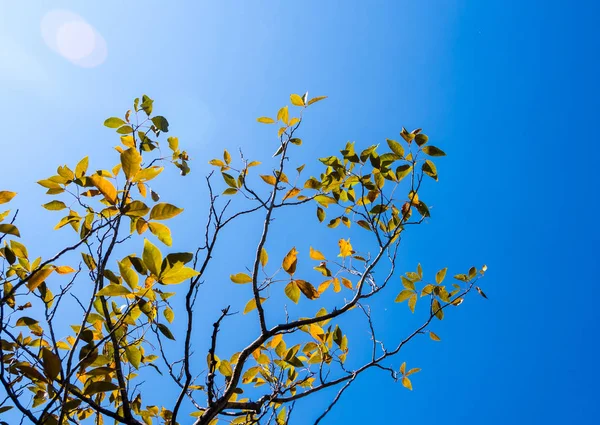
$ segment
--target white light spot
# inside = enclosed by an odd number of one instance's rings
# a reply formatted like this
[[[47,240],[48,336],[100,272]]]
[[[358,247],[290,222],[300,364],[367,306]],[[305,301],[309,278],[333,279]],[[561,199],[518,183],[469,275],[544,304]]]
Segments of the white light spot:
[[[42,36],[47,45],[53,50],[74,64],[83,67],[94,67],[103,63],[107,55],[106,43],[103,37],[82,17],[70,11],[64,10],[54,10],[47,13],[42,20],[41,25]]]
[[[90,55],[93,51],[95,47],[95,34],[93,28],[88,24],[82,21],[66,23],[60,26],[57,32],[56,39],[59,52],[69,60],[74,61],[81,59]]]

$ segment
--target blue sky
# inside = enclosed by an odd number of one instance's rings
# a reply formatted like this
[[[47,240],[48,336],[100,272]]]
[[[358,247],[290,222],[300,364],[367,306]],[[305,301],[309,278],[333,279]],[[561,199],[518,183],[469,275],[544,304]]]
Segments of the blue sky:
[[[447,264],[455,272],[486,263],[490,269],[482,285],[490,300],[474,297],[436,328],[443,342],[419,341],[402,358],[424,370],[413,381],[413,393],[376,372],[359,380],[332,412],[327,423],[514,424],[545,423],[592,423],[597,415],[597,314],[592,292],[598,282],[596,264],[600,236],[595,221],[599,204],[595,166],[595,118],[599,109],[597,9],[593,2],[525,1],[394,1],[212,2],[75,2],[0,2],[0,116],[3,122],[1,188],[17,190],[23,238],[42,252],[51,253],[59,239],[50,230],[58,217],[39,213],[41,190],[33,182],[53,174],[58,164],[75,162],[89,153],[97,167],[114,159],[115,136],[101,125],[105,118],[125,111],[133,98],[147,92],[194,159],[190,177],[170,176],[164,186],[174,191],[168,197],[188,210],[173,227],[186,235],[175,239],[175,248],[192,249],[205,196],[201,177],[211,170],[206,161],[241,146],[248,157],[267,160],[276,148],[271,129],[256,124],[255,117],[272,114],[295,92],[330,96],[309,112],[302,136],[305,141],[298,162],[338,152],[349,139],[364,147],[396,137],[401,127],[420,127],[449,155],[439,162],[440,182],[427,188],[433,218],[408,236],[399,265],[411,271],[419,261],[430,275]],[[107,56],[102,64],[89,68],[76,65],[49,48],[41,37],[40,22],[52,9],[66,9],[85,18],[105,39]],[[232,294],[219,271],[240,262],[257,237],[249,225],[245,231],[227,234],[219,253],[232,256],[217,260],[204,293],[211,301],[203,313],[209,321],[232,296],[238,302],[248,295]],[[384,335],[393,338],[405,330],[406,309],[390,304],[376,313]],[[283,239],[306,245],[307,237],[324,244],[333,236],[316,226],[301,229],[292,225],[279,230]],[[311,417],[311,405],[305,404],[299,419]],[[231,336],[245,325],[232,322]],[[286,248],[274,243],[273,253]],[[48,238],[41,245],[37,233]]]

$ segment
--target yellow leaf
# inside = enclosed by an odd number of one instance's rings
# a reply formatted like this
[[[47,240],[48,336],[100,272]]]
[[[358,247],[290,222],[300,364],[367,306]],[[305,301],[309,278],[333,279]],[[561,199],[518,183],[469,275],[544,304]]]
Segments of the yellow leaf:
[[[162,260],[162,255],[159,249],[149,241],[146,239],[144,239],[144,247],[143,251],[142,258],[144,264],[155,276],[159,276],[161,268]]]
[[[131,180],[135,183],[136,182],[146,182],[152,180],[164,170],[164,167],[154,166],[145,168],[138,172],[136,176]]]
[[[126,146],[130,148],[135,148],[135,141],[132,135],[124,135],[120,137],[122,143]]]
[[[272,124],[276,122],[271,118],[267,117],[266,117],[260,117],[256,119],[259,123],[268,124]]]
[[[92,183],[102,194],[105,198],[110,204],[115,205],[117,201],[117,192],[115,187],[106,179],[96,174],[92,175],[89,178]]]
[[[417,300],[417,296],[418,295],[414,294],[409,298],[408,303],[408,305],[411,311],[414,313],[415,308]]]
[[[305,106],[301,96],[297,94],[291,94],[290,96],[290,100],[293,105],[298,106]]]
[[[412,391],[412,384],[409,378],[405,376],[402,379],[402,385],[408,389]]]
[[[0,204],[4,204],[7,203],[16,196],[16,193],[15,192],[5,191],[0,191]]]
[[[125,175],[128,180],[132,180],[141,169],[142,156],[141,155],[136,148],[131,147],[121,153],[120,158],[122,166],[123,171]]]
[[[313,285],[303,280],[295,280],[295,282],[300,290],[308,299],[312,300],[318,298],[320,296],[319,292],[315,289]]]
[[[350,243],[350,239],[347,240],[341,239],[338,242],[340,250],[340,254],[338,256],[343,258],[346,257],[351,256],[354,252]]]
[[[277,120],[280,120],[286,124],[288,123],[289,119],[289,114],[288,107],[286,106],[284,107],[282,107],[278,112],[277,116]]]
[[[310,105],[319,101],[327,98],[327,96],[318,96],[313,98],[308,101],[308,105]]]
[[[199,272],[189,267],[186,267],[183,262],[178,262],[169,269],[164,270],[161,274],[159,282],[166,285],[171,284],[176,284],[196,276],[200,273]]]
[[[246,314],[252,311],[257,308],[256,301],[253,297],[246,305],[244,309],[243,314]],[[260,300],[261,305],[267,299],[261,297]]]
[[[300,290],[298,286],[295,281],[290,281],[286,286],[284,290],[285,294],[295,303],[297,304],[299,300],[300,296]]]
[[[353,287],[352,282],[348,279],[344,277],[342,277],[341,280],[343,285],[349,289],[351,289],[352,291]]]
[[[161,203],[154,205],[150,213],[150,219],[159,220],[164,220],[172,218],[176,216],[181,213],[183,209],[167,203]]]
[[[162,242],[168,246],[172,246],[172,241],[171,232],[169,228],[165,225],[160,223],[154,222],[150,222],[148,225],[151,232],[153,234]]]
[[[69,266],[58,266],[53,268],[59,274],[67,274],[75,272],[75,271],[76,270]]]
[[[265,181],[267,184],[274,185],[275,185],[276,181],[276,179],[274,176],[270,175],[260,175],[260,176],[264,182]]]
[[[83,176],[87,170],[89,162],[89,158],[86,156],[76,165],[75,172],[75,178],[79,178]]]
[[[248,274],[244,273],[238,273],[234,275],[230,275],[230,277],[231,281],[237,284],[243,284],[252,282],[252,279]]]
[[[131,291],[122,285],[112,283],[102,289],[96,293],[96,296],[117,296],[130,295]]]
[[[36,272],[30,277],[26,284],[26,285],[30,291],[34,291],[54,270],[53,268],[47,267]]]
[[[430,332],[430,338],[435,341],[439,341],[441,340],[438,335],[433,332],[430,331],[429,334]]]
[[[260,256],[260,260],[262,267],[265,267],[268,261],[268,254],[265,248],[263,247],[261,250]]]
[[[310,254],[309,254],[311,259],[319,261],[322,261],[327,260],[321,252],[310,247]]]
[[[437,284],[441,284],[446,276],[447,268],[444,268],[437,272],[436,277],[436,282]]]
[[[295,188],[290,189],[283,198],[283,200],[289,199],[295,197],[301,190],[297,188],[293,187]]]
[[[292,275],[295,273],[297,264],[297,253],[298,253],[295,247],[294,246],[288,253],[285,257],[282,263],[283,268],[288,274]]]

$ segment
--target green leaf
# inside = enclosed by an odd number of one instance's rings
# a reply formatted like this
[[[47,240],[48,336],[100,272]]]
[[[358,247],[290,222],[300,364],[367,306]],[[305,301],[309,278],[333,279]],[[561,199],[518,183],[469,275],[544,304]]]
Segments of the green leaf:
[[[150,219],[159,220],[164,220],[172,218],[176,216],[181,213],[183,209],[167,203],[160,203],[155,205],[152,209],[150,213]]]
[[[422,148],[422,151],[426,154],[433,157],[446,156],[445,152],[438,148],[430,145],[431,146],[426,146]]]
[[[160,332],[168,338],[168,339],[175,340],[175,338],[170,330],[166,325],[158,323],[157,326]]]
[[[131,291],[122,285],[111,283],[96,293],[96,296],[119,296],[130,295]]]
[[[120,118],[116,117],[110,117],[104,121],[104,126],[108,127],[109,128],[118,128],[126,124],[126,122]]]
[[[142,257],[142,259],[145,265],[155,276],[159,276],[160,274],[162,259],[162,255],[159,249],[149,241],[146,239],[144,239],[144,247]]]
[[[297,284],[296,281],[291,281],[291,282],[287,284],[284,290],[285,293],[287,297],[297,304],[300,298],[300,289]]]
[[[162,116],[156,116],[151,119],[153,123],[157,129],[163,132],[168,132],[169,123],[168,122],[166,118]]]
[[[243,284],[252,282],[252,279],[248,274],[244,273],[236,273],[238,274],[230,275],[230,277],[231,281],[237,284]]]

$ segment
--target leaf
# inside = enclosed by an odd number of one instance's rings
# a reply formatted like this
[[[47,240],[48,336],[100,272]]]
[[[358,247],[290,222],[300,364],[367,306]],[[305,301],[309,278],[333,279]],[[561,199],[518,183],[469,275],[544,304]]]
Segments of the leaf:
[[[119,269],[121,276],[130,288],[135,289],[137,288],[139,281],[139,277],[137,273],[133,270],[130,267],[125,261],[119,261],[118,263]]]
[[[392,151],[393,152],[401,157],[404,157],[404,149],[401,144],[394,140],[390,139],[386,139],[388,145]]]
[[[102,194],[105,198],[110,204],[115,205],[117,201],[117,192],[115,187],[106,179],[96,174],[89,177],[89,179],[92,183]]]
[[[20,237],[20,233],[17,227],[12,224],[0,224],[0,233],[8,234]]]
[[[313,98],[308,101],[308,105],[312,105],[312,104],[327,98],[327,96],[318,96]]]
[[[112,283],[106,286],[96,293],[96,296],[119,296],[130,295],[131,291],[122,285]]]
[[[444,314],[444,313],[438,300],[436,299],[435,298],[432,302],[432,304],[431,308],[433,313],[434,313],[435,317],[442,321]]]
[[[0,204],[3,204],[7,203],[11,200],[16,196],[16,193],[15,192],[7,191],[0,191]]]
[[[233,283],[240,284],[251,283],[252,279],[248,274],[244,273],[238,273],[234,275],[230,275],[230,278]]]
[[[261,179],[266,182],[266,183],[271,185],[275,185],[276,181],[276,179],[274,176],[270,175],[260,175]]]
[[[74,173],[76,178],[80,178],[84,175],[88,168],[89,160],[90,159],[86,156],[81,160],[79,162],[76,166],[75,171]]]
[[[434,146],[429,145],[422,148],[422,151],[426,154],[433,157],[446,156],[445,152],[438,148]]]
[[[308,299],[313,300],[317,298],[320,296],[319,292],[315,289],[313,285],[303,280],[296,280],[294,281],[300,290]]]
[[[142,258],[144,264],[155,276],[159,276],[160,274],[162,259],[162,255],[159,249],[149,241],[146,239],[144,239],[144,247],[143,251]]]
[[[125,348],[125,353],[128,360],[135,369],[139,369],[142,357],[142,353],[141,352],[137,347],[130,345]]]
[[[56,354],[44,347],[41,351],[42,355],[42,359],[44,371],[47,377],[51,380],[55,380],[58,376],[61,370],[61,363],[60,359]]]
[[[124,151],[120,154],[120,158],[122,166],[123,171],[125,175],[128,180],[132,180],[141,169],[142,156],[137,149],[132,147]]]
[[[405,376],[402,379],[402,385],[406,388],[412,391],[412,384],[409,378]]]
[[[76,270],[69,266],[58,266],[54,267],[54,269],[57,273],[63,275],[63,274],[67,274],[74,273]]]
[[[170,330],[166,325],[158,323],[157,326],[160,332],[168,338],[168,339],[175,340],[175,338]]]
[[[319,222],[323,222],[326,216],[324,211],[322,208],[318,207],[317,208],[317,217],[319,221]]]
[[[295,188],[290,189],[285,195],[282,200],[284,200],[292,198],[296,196],[301,190],[297,188],[293,187]]]
[[[414,313],[417,300],[417,294],[413,294],[409,299],[408,301],[408,305],[411,311]]]
[[[180,214],[184,210],[168,203],[160,203],[155,205],[150,212],[150,219],[157,220],[163,220],[170,219]]]
[[[438,181],[437,169],[435,165],[432,161],[426,159],[422,166],[422,171],[429,176],[435,180]]]
[[[338,242],[340,253],[338,256],[344,258],[352,255],[354,252],[350,243],[350,239],[347,240],[341,239]]]
[[[283,269],[289,274],[292,275],[295,273],[297,264],[297,253],[298,253],[295,247],[293,247],[284,258],[282,265]]]
[[[325,256],[319,251],[318,250],[314,250],[311,245],[310,250],[310,254],[309,254],[311,259],[319,261],[323,261],[326,260]]]
[[[441,340],[438,335],[431,331],[428,333],[430,334],[430,338],[435,341],[441,341]]]
[[[45,209],[53,211],[56,211],[60,210],[68,208],[67,207],[64,203],[64,202],[56,200],[54,200],[42,205]]]
[[[166,270],[161,274],[160,278],[160,282],[166,285],[173,284],[177,284],[196,276],[200,273],[199,272],[189,267],[184,266],[183,262],[178,262],[171,268]]]
[[[151,232],[153,234],[163,243],[168,246],[172,246],[172,240],[170,228],[165,225],[161,223],[153,222],[149,222],[148,225]]]
[[[436,282],[437,284],[441,284],[445,278],[447,272],[447,268],[443,268],[436,273]]]
[[[105,381],[97,381],[93,382],[83,391],[85,395],[91,395],[104,392],[113,391],[118,389],[118,386],[111,382]]]
[[[167,307],[163,310],[163,314],[166,320],[170,323],[172,323],[174,320],[174,313],[172,309],[168,307]]]
[[[256,120],[260,123],[267,124],[271,124],[275,123],[275,120],[271,119],[273,118],[265,117],[260,117]]]
[[[252,311],[257,308],[256,301],[253,297],[246,305],[244,309],[243,314],[246,314]],[[267,299],[261,297],[260,300],[261,305]]]
[[[296,282],[297,281],[291,281],[291,282],[287,284],[284,290],[285,293],[287,297],[295,303],[297,304],[300,298],[300,290]]]
[[[336,199],[335,198],[324,195],[318,195],[313,199],[318,203],[326,208],[328,208],[329,205],[337,203]]]
[[[164,132],[168,132],[169,123],[168,122],[166,118],[162,116],[153,116],[151,120],[156,128],[161,131]]]
[[[108,127],[109,128],[118,128],[126,124],[126,122],[120,118],[116,117],[110,117],[104,121],[104,126]]]
[[[265,248],[263,248],[265,247],[261,248],[260,256],[260,260],[262,267],[265,267],[268,261],[268,254]]]
[[[414,293],[414,291],[406,289],[403,289],[398,295],[395,300],[396,303],[403,302],[409,299]]]
[[[305,106],[304,102],[302,99],[302,97],[297,94],[291,94],[290,96],[290,100],[293,105],[298,106]]]
[[[486,299],[488,299],[488,298],[484,292],[477,286],[476,285],[476,289],[480,295]]]
[[[54,270],[54,269],[50,267],[45,268],[40,270],[34,273],[27,281],[26,285],[31,292],[35,290],[40,284],[46,280]]]

